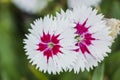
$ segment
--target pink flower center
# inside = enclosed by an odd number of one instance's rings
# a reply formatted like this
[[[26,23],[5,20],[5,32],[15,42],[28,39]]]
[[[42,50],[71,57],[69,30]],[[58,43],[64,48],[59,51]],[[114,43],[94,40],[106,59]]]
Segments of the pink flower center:
[[[60,49],[61,48],[63,47],[61,46],[60,46],[59,42],[60,40],[58,38],[60,34],[56,35],[52,34],[54,35],[48,34],[50,33],[45,34],[45,32],[43,32],[43,36],[40,37],[41,40],[39,44],[38,45],[38,49],[36,50],[43,52],[44,56],[48,57],[47,58],[47,63],[49,59],[49,58],[54,56],[55,55],[60,54],[58,53],[62,53]]]
[[[91,27],[86,27],[86,25],[87,19],[83,24],[77,23],[75,27],[74,27],[76,30],[75,35],[76,33],[75,40],[76,38],[76,42],[75,46],[79,47],[76,49],[74,49],[74,51],[79,52],[81,50],[82,53],[84,54],[86,51],[89,55],[90,53],[90,52],[88,48],[88,46],[90,46],[91,45],[93,40],[95,40],[95,38],[93,38],[91,33],[89,33],[88,29]]]

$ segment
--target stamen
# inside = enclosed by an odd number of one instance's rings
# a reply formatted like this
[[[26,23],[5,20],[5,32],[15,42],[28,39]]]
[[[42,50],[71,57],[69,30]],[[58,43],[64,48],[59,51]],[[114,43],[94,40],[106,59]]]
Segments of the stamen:
[[[77,42],[81,42],[83,39],[84,38],[79,35],[77,35],[76,37],[75,35],[75,40],[76,38]]]
[[[48,45],[49,48],[53,48],[54,46],[54,45],[51,41]]]

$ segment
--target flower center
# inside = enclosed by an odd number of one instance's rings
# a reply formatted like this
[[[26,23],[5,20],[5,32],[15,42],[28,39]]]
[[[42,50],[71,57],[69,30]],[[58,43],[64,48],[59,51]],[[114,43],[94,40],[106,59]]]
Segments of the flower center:
[[[74,27],[76,30],[75,35],[76,33],[75,39],[77,40],[75,44],[75,46],[79,47],[78,48],[73,50],[77,52],[81,51],[83,55],[85,53],[91,54],[90,53],[90,52],[88,48],[88,46],[90,46],[91,45],[93,40],[95,40],[95,38],[93,38],[91,32],[90,34],[88,30],[89,28],[90,27],[86,27],[86,25],[87,19],[83,24],[77,23],[75,27]]]
[[[49,48],[53,48],[54,46],[54,45],[51,41],[48,45]]]
[[[62,53],[63,52],[59,49],[63,47],[59,44],[59,40],[60,41],[58,38],[60,34],[56,35],[52,34],[54,35],[48,34],[50,33],[45,34],[45,32],[43,32],[43,36],[40,37],[40,43],[38,45],[38,49],[37,50],[43,53],[43,55],[47,57],[47,61],[48,63],[49,58],[54,56],[55,55],[60,54],[58,53]]]
[[[77,42],[81,42],[84,38],[79,35],[76,35],[75,38],[77,41]]]

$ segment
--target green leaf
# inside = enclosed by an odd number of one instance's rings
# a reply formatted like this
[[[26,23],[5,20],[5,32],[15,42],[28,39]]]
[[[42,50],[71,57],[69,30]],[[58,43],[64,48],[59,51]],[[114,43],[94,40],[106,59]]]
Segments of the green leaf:
[[[108,73],[110,77],[114,74],[112,73],[116,73],[114,72],[119,68],[120,64],[120,51],[116,51],[118,52],[114,52],[111,54],[109,56],[106,60],[106,65],[107,71],[106,69],[107,73],[107,75]]]
[[[93,74],[92,80],[103,80],[104,76],[104,63],[100,65],[95,69],[95,70]]]
[[[82,72],[81,71],[77,74],[75,74],[72,70],[71,72],[67,72],[63,73],[63,74],[59,80],[89,80],[90,76],[89,72],[86,71]]]
[[[120,78],[120,68],[117,70],[116,71],[113,75],[112,80],[119,80]]]
[[[113,6],[111,8],[111,14],[110,14],[112,17],[120,19],[120,12],[119,8],[120,10],[120,5],[119,0],[118,2],[117,0],[113,2]]]
[[[33,74],[40,80],[48,80],[46,76],[41,72],[35,69],[36,68],[30,65],[29,66],[29,67]]]
[[[2,79],[0,80],[18,80],[19,78],[19,73],[16,66],[16,60],[17,62],[15,51],[14,53],[14,49],[13,45],[14,47],[13,37],[12,33],[14,29],[14,18],[11,11],[10,10],[9,5],[0,5],[0,71],[1,69],[0,74],[2,75]]]

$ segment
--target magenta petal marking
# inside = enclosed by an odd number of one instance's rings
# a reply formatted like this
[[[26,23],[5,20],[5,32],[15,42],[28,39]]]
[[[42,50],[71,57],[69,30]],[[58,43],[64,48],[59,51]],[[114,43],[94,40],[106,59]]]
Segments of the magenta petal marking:
[[[82,34],[88,32],[89,27],[87,28],[85,27],[87,20],[82,24],[78,23],[77,22],[75,29],[77,29],[76,34]]]
[[[86,39],[93,40],[94,40],[96,39],[92,37],[92,34],[88,33],[84,35]]]
[[[78,46],[80,48],[74,49],[75,52],[79,52],[80,49],[83,55],[86,51],[89,55],[90,53],[90,52],[88,48],[88,46],[90,46],[91,45],[93,40],[97,40],[94,38],[93,39],[91,32],[90,34],[88,29],[91,27],[86,27],[87,20],[82,24],[81,24],[78,22],[74,28],[76,29],[76,30],[75,34],[80,37],[80,41],[79,39],[78,41],[79,38],[78,38],[76,43],[75,42],[75,46]]]
[[[88,31],[88,28],[83,27],[83,25],[81,25],[78,23],[76,27],[77,31],[75,32],[78,34],[82,34]]]
[[[50,41],[50,37],[51,37],[49,33],[47,34],[46,35],[43,31],[43,36],[41,37],[41,41],[45,43],[51,42]]]
[[[54,34],[51,39],[51,40],[54,44],[58,44],[59,42],[59,40],[57,38],[60,36],[58,35],[55,36]]]
[[[88,33],[84,35],[85,37],[86,38],[82,41],[87,45],[88,45],[88,46],[92,44],[92,40],[94,40],[96,39],[91,36],[93,35]]]
[[[40,43],[38,45],[38,49],[37,50],[43,53],[43,55],[47,57],[47,64],[49,59],[49,58],[54,56],[55,55],[60,54],[58,53],[62,53],[63,52],[59,49],[63,47],[59,44],[59,40],[60,41],[58,38],[60,34],[56,35],[52,34],[54,35],[52,35],[48,33],[46,34],[43,30],[43,34],[44,35],[40,36]]]
[[[54,55],[56,55],[59,51],[60,53],[60,50],[61,46],[59,45],[55,45],[52,49]]]
[[[38,44],[39,48],[37,50],[43,51],[44,50],[49,46],[46,44],[40,43]]]
[[[80,46],[80,48],[83,54],[86,52],[90,54],[90,52],[87,47],[87,46],[81,43]]]
[[[47,64],[49,59],[49,58],[53,56],[52,52],[53,51],[49,49],[43,52],[45,57],[46,55],[47,57]]]
[[[72,51],[79,52],[79,47],[78,49],[75,49]]]

